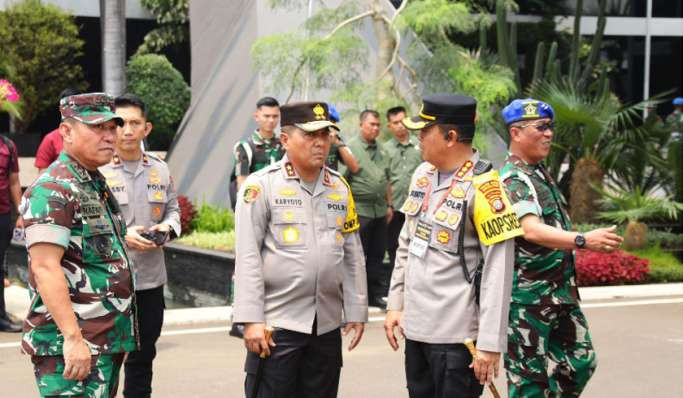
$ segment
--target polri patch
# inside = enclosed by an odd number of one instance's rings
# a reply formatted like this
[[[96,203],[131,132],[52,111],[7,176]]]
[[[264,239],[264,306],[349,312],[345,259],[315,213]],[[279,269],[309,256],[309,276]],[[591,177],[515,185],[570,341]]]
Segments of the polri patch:
[[[243,198],[244,203],[250,203],[254,202],[259,195],[261,190],[259,186],[257,185],[252,184],[247,186],[244,191]]]

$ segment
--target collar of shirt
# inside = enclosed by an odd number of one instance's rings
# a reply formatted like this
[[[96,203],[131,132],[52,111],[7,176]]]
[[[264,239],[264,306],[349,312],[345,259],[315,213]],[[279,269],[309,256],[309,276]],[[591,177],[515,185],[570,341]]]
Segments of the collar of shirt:
[[[300,177],[292,163],[288,159],[286,153],[280,161],[282,174],[285,179],[297,179],[300,185],[305,188],[307,186]],[[325,191],[321,186],[332,187],[334,186],[331,175],[326,165],[324,165],[321,171],[322,177],[321,179],[319,174],[316,180],[314,192],[310,193],[315,196]]]
[[[278,136],[274,134],[273,138],[269,139],[262,137],[258,129],[256,129],[252,135],[252,141],[253,141],[255,145],[260,146],[272,146],[274,142],[278,139]]]
[[[518,156],[508,151],[508,155],[506,161],[515,165],[521,170],[527,174],[535,174],[537,170],[541,167],[541,163],[534,164],[530,164],[525,161]]]
[[[375,150],[378,146],[377,140],[372,143],[369,143],[362,135],[362,133],[359,133],[359,137],[360,141],[365,149],[368,150]]]
[[[477,150],[473,149],[473,153],[471,157],[461,165],[458,168],[450,177],[445,179],[439,184],[439,172],[435,167],[427,173],[431,175],[431,185],[438,187],[432,191],[439,191],[450,187],[453,179],[460,181],[472,180],[474,165],[480,160],[480,154]]]

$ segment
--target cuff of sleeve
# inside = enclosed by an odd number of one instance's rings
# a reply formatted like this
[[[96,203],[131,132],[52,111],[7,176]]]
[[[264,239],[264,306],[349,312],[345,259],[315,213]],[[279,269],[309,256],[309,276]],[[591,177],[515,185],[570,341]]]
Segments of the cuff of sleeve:
[[[64,248],[68,248],[71,234],[71,230],[63,226],[55,224],[35,224],[28,226],[25,230],[25,237],[26,247],[28,248],[37,243],[50,243],[55,244]]]
[[[512,207],[516,214],[519,220],[520,219],[529,214],[532,214],[541,217],[541,214],[535,202],[529,201],[520,201],[515,203]]]
[[[368,322],[368,309],[367,305],[358,304],[358,305],[345,306],[344,310],[345,322]]]
[[[169,225],[171,229],[175,232],[176,237],[179,237],[181,234],[181,226],[178,220],[174,219],[167,219],[162,221],[163,224],[165,224]]]
[[[249,306],[235,305],[233,308],[233,323],[265,323],[265,316],[262,306]]]
[[[403,296],[398,294],[389,294],[387,302],[387,310],[398,311],[402,311],[404,302],[403,301]]]
[[[477,338],[476,345],[477,349],[487,351],[503,353],[506,352],[507,346],[507,336],[505,333],[501,334],[493,334],[489,333],[479,332]]]

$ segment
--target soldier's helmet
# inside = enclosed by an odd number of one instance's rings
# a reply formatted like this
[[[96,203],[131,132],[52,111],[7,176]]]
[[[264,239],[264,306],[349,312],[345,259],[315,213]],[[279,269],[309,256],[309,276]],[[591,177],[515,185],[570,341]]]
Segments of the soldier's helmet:
[[[502,110],[502,115],[506,125],[519,121],[549,118],[553,122],[555,114],[553,108],[548,104],[542,101],[531,98],[524,99],[516,99],[514,100]]]
[[[118,126],[123,126],[124,122],[122,118],[116,115],[114,111],[115,107],[114,98],[106,93],[86,93],[65,97],[60,100],[60,112],[63,120],[70,118],[74,119],[83,123],[92,125],[106,122],[110,120],[114,120]]]

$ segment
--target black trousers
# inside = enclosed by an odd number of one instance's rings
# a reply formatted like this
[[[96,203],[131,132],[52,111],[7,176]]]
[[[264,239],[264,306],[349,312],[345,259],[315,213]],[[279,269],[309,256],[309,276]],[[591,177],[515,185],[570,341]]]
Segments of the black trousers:
[[[394,211],[392,221],[388,224],[387,243],[387,250],[389,257],[390,261],[390,265],[389,276],[393,271],[397,249],[399,244],[398,239],[405,220],[405,215],[398,211]]]
[[[386,296],[388,291],[389,285],[390,272],[383,263],[387,242],[387,228],[386,217],[373,218],[359,217],[360,229],[359,229],[361,241],[366,260],[366,266],[368,297],[370,302],[376,299]]]
[[[405,346],[405,362],[407,385],[410,398],[477,398],[483,393],[483,387],[476,378],[473,370],[469,368],[472,358],[467,348],[462,344],[429,344],[406,339]]]
[[[136,291],[136,298],[141,350],[129,353],[124,365],[125,378],[123,396],[129,398],[150,397],[152,389],[153,361],[156,355],[156,349],[155,345],[161,333],[165,305],[162,285],[156,288]]]
[[[258,389],[258,398],[333,398],[337,396],[342,361],[341,342],[341,334],[339,329],[321,335],[300,333],[282,329],[277,329],[273,335],[273,340],[277,345],[271,348],[271,355],[265,360],[262,372],[262,377]],[[245,386],[245,393],[247,398],[251,398],[255,387],[256,377],[260,359],[257,354],[249,352],[246,358],[245,369],[246,373]]]
[[[4,214],[0,214],[0,318],[7,318],[6,308],[4,296],[5,259],[5,253],[10,243],[12,234],[11,213],[6,213]]]

